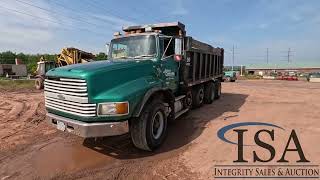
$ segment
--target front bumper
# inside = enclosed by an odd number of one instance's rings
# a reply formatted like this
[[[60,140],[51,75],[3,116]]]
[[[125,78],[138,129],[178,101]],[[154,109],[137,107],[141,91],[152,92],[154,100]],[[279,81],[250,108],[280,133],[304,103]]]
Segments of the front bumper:
[[[64,123],[64,128],[61,130],[86,138],[93,137],[97,137],[112,136],[121,135],[129,132],[129,128],[128,121],[114,122],[105,122],[93,123],[89,123],[78,121],[60,116],[49,113],[47,113],[47,119],[49,123],[50,124],[57,128],[58,121],[59,123]]]

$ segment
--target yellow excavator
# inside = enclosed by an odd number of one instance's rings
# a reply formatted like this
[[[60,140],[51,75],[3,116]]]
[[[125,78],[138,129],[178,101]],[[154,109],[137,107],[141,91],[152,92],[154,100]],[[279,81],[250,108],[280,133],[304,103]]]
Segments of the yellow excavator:
[[[94,61],[95,55],[92,54],[75,48],[70,47],[72,48],[63,48],[61,52],[57,57],[55,61],[48,61],[42,56],[37,64],[36,76],[35,85],[36,89],[43,89],[44,85],[44,81],[46,72],[53,68],[60,67],[73,64],[84,63]]]

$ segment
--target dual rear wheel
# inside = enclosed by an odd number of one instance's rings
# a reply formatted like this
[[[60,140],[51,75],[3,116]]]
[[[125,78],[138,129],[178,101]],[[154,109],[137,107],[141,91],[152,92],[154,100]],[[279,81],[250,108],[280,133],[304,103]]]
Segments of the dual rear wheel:
[[[217,81],[215,82],[211,81],[204,84],[201,84],[197,86],[193,87],[192,92],[193,108],[195,108],[200,107],[203,103],[210,104],[216,99],[219,99],[221,95],[221,82]]]

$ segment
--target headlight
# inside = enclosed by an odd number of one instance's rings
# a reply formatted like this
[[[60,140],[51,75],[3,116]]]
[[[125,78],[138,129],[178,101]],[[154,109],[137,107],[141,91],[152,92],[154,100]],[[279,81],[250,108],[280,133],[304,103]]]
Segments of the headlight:
[[[129,103],[127,102],[108,102],[106,103],[102,103],[98,104],[98,115],[127,115],[129,112]]]

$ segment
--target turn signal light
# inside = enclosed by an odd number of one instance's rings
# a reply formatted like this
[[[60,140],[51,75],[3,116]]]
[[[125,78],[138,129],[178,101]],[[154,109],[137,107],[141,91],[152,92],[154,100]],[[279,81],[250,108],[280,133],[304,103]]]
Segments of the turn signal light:
[[[128,103],[126,102],[122,103],[117,103],[116,106],[116,114],[128,114]]]
[[[182,55],[175,55],[174,57],[175,61],[177,61],[178,62],[182,60]]]

